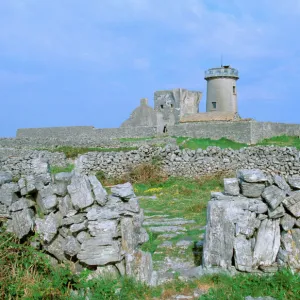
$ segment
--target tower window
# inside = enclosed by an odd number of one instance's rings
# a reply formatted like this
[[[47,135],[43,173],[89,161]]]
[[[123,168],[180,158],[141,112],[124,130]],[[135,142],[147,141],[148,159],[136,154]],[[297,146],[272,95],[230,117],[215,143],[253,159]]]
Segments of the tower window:
[[[160,105],[160,108],[163,109],[165,107],[162,105]]]
[[[236,86],[233,86],[233,94],[236,94]]]
[[[171,104],[171,108],[173,108],[173,104]]]
[[[213,109],[216,109],[216,102],[212,102],[212,105]]]

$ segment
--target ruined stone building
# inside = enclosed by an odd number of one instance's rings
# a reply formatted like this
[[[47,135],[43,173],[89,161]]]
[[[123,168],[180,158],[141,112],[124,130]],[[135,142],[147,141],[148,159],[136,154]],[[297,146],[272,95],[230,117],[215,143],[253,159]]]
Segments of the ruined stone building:
[[[149,106],[147,99],[142,99],[140,106],[133,111],[129,119],[124,122],[120,127],[126,127],[149,126],[157,128],[157,133],[166,133],[170,127],[180,123],[212,121],[232,121],[238,119],[237,102],[237,93],[236,82],[238,79],[238,71],[230,66],[221,66],[223,67],[210,69],[205,72],[205,78],[207,81],[206,113],[199,113],[199,104],[202,97],[202,92],[198,91],[191,91],[180,88],[170,90],[156,91],[154,94],[154,109]]]

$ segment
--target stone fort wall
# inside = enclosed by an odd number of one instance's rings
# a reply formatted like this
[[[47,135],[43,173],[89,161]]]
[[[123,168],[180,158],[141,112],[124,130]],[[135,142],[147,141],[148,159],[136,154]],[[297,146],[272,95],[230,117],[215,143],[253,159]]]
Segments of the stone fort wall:
[[[142,137],[167,136],[179,137],[180,136],[200,138],[206,138],[219,139],[223,137],[230,139],[234,141],[249,144],[254,144],[265,138],[282,135],[300,136],[300,124],[294,124],[277,123],[267,122],[245,121],[224,122],[223,121],[215,121],[213,122],[183,123],[168,127],[168,132],[164,135],[158,135],[156,127],[132,127],[110,128],[95,128],[91,126],[58,127],[46,128],[32,128],[18,129],[16,138],[4,138],[0,139],[0,147],[44,147],[63,145],[82,146],[114,147],[118,138],[138,138]],[[130,147],[130,141],[125,145]]]

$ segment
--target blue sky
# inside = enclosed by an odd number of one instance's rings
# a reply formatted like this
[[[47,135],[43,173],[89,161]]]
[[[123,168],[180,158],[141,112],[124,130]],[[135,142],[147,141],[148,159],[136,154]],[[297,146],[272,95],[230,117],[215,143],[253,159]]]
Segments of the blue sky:
[[[220,57],[222,53],[224,64],[229,64],[239,70],[240,76],[238,83],[238,103],[240,115],[262,121],[300,123],[300,101],[297,90],[300,80],[300,0],[294,0],[103,0],[0,0],[0,137],[14,136],[17,128],[58,126],[89,125],[97,127],[118,127],[138,104],[140,98],[147,97],[152,106],[154,91],[179,87],[203,91],[203,97],[199,109],[205,112],[206,82],[203,77],[206,69],[220,65]]]

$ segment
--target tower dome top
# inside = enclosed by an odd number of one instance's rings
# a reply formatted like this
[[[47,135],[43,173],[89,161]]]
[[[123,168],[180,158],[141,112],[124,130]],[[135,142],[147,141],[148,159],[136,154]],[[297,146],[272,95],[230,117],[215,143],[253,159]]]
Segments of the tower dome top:
[[[230,78],[239,79],[238,70],[230,67],[229,65],[225,65],[227,66],[223,66],[215,68],[211,68],[205,71],[205,80],[211,79],[214,78]]]

